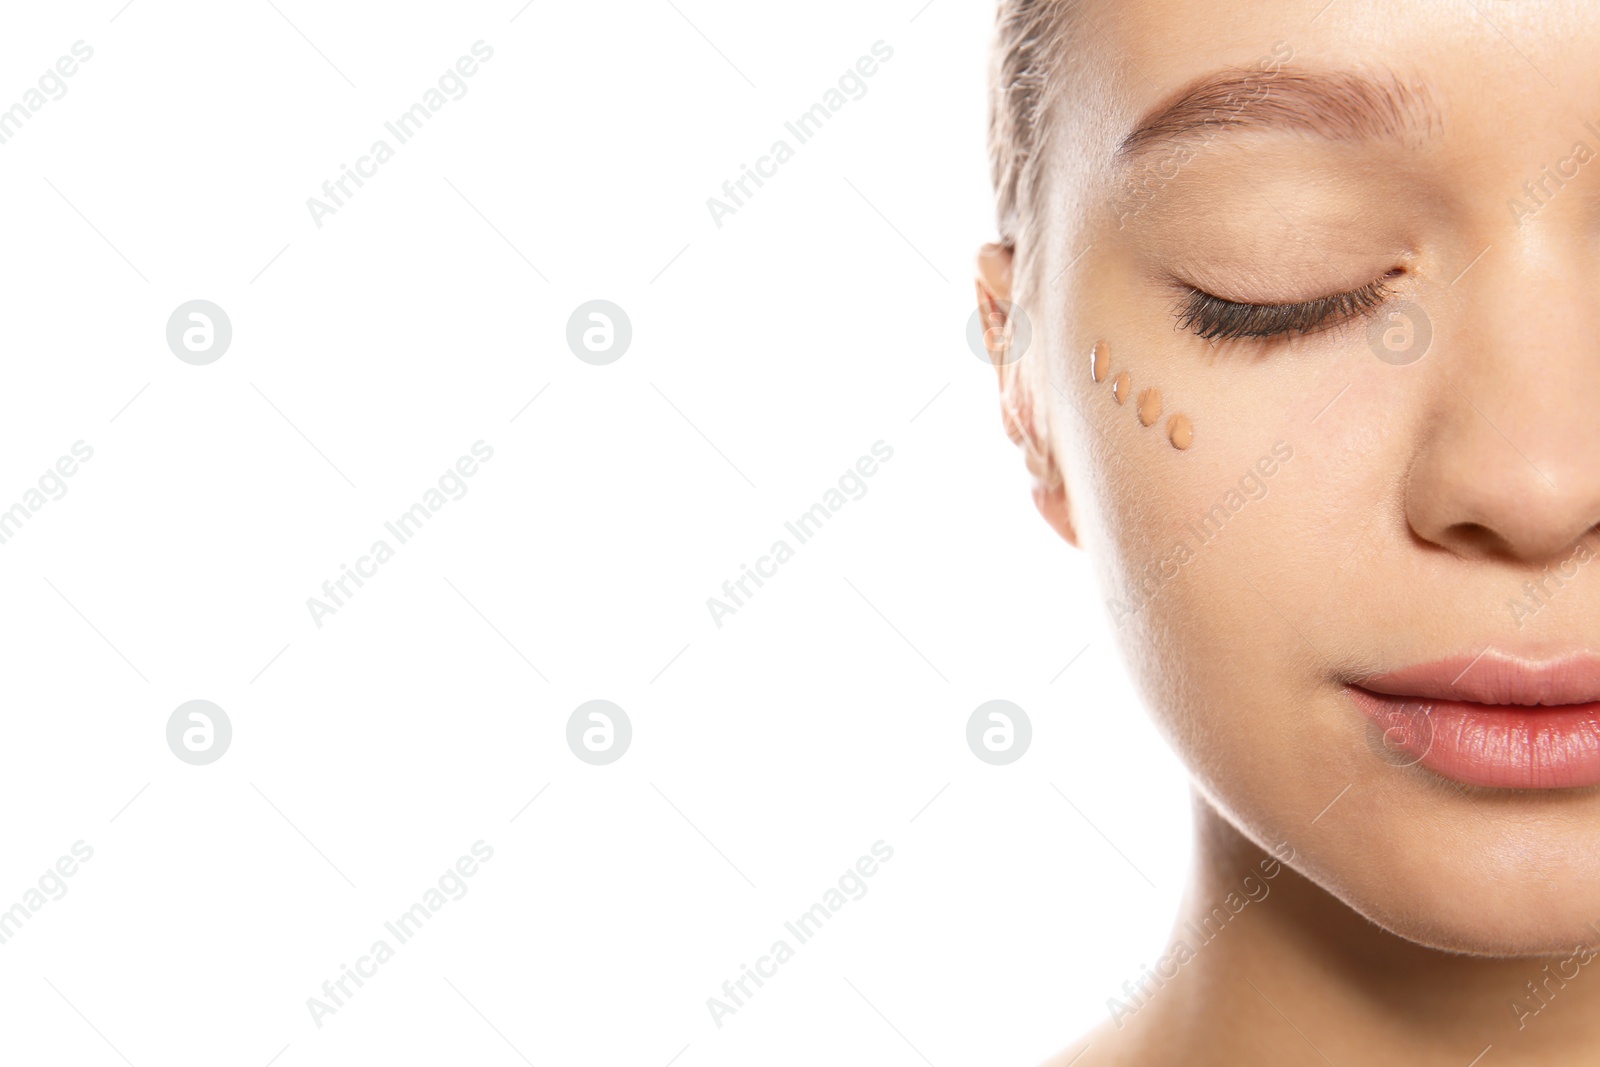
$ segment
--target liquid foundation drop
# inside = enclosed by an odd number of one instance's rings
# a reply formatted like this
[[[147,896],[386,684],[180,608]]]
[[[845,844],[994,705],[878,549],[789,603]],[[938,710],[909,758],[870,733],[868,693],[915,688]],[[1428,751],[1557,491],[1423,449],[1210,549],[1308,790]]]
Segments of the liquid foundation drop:
[[[1113,381],[1112,392],[1113,396],[1117,403],[1125,404],[1131,392],[1131,378],[1127,372],[1123,372]]]
[[[1097,383],[1104,381],[1110,370],[1109,349],[1107,343],[1103,340],[1096,343],[1091,356],[1091,372],[1093,381]]]
[[[1181,450],[1187,450],[1193,444],[1194,432],[1191,420],[1185,414],[1175,414],[1168,420],[1168,432],[1170,441],[1174,448]]]
[[[1147,427],[1151,426],[1159,419],[1162,408],[1161,396],[1158,390],[1154,388],[1150,388],[1143,391],[1140,395],[1138,403],[1138,414],[1141,424]]]

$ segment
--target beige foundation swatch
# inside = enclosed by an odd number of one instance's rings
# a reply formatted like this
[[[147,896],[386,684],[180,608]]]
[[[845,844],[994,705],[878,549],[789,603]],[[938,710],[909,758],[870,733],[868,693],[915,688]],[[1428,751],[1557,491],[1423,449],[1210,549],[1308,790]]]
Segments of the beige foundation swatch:
[[[1189,416],[1175,412],[1167,420],[1167,435],[1172,446],[1178,450],[1188,450],[1194,442],[1194,428]],[[1142,391],[1138,398],[1137,411],[1141,424],[1150,428],[1160,420],[1163,406],[1162,397],[1158,389],[1151,387]],[[1104,382],[1111,372],[1109,343],[1104,340],[1098,340],[1091,351],[1090,367],[1092,380],[1097,383]],[[1112,383],[1112,396],[1119,405],[1125,405],[1131,395],[1132,385],[1130,373],[1124,371],[1117,374]]]
[[[1141,423],[1147,427],[1152,426],[1160,417],[1162,406],[1162,399],[1159,390],[1152,388],[1147,388],[1140,394],[1138,404],[1138,415]]]
[[[1170,417],[1167,426],[1169,439],[1174,448],[1181,450],[1187,450],[1193,444],[1194,432],[1191,420],[1185,415],[1179,413]]]

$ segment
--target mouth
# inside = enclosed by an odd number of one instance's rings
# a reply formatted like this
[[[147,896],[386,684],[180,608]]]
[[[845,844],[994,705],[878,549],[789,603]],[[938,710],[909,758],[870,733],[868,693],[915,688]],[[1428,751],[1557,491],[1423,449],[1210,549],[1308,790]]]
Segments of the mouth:
[[[1363,678],[1346,687],[1353,701],[1379,732],[1385,755],[1404,766],[1418,765],[1461,784],[1503,789],[1569,789],[1600,785],[1600,656],[1583,651],[1549,659],[1527,659],[1490,649],[1478,654],[1454,657]]]

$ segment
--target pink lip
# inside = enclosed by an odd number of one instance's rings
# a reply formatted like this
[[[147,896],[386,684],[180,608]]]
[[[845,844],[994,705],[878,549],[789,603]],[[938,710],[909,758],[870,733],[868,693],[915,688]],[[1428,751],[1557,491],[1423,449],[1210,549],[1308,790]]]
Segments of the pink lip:
[[[1576,788],[1600,784],[1600,656],[1586,652],[1539,660],[1521,658],[1491,649],[1480,655],[1460,656],[1364,678],[1348,688],[1355,703],[1382,732],[1386,750],[1463,784],[1501,788],[1534,789]]]

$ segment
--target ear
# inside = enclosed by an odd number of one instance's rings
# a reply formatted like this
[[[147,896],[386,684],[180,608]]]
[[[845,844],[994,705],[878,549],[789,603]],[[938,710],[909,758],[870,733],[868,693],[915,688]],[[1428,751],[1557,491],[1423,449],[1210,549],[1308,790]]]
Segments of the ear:
[[[1011,303],[1014,253],[1011,246],[989,243],[980,248],[977,259],[976,287],[979,312],[985,324],[985,345],[997,369],[1003,424],[1009,438],[1024,450],[1027,467],[1034,478],[1033,499],[1042,516],[1068,543],[1078,547],[1079,542],[1072,516],[1067,488],[1048,441],[1042,440],[1034,415],[1034,397],[1029,379],[1022,372],[1024,354],[1014,359],[1007,358],[1012,340]]]

